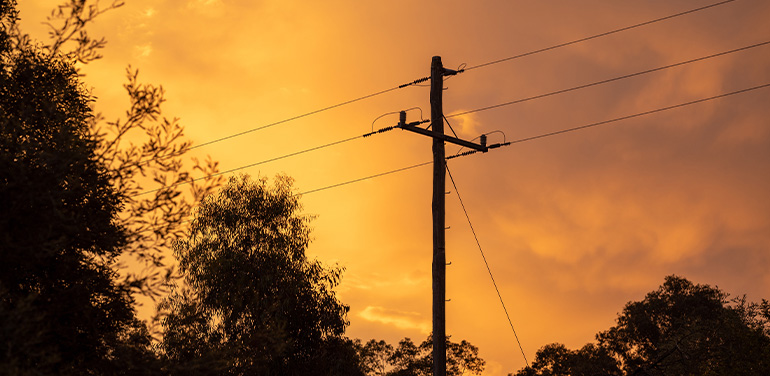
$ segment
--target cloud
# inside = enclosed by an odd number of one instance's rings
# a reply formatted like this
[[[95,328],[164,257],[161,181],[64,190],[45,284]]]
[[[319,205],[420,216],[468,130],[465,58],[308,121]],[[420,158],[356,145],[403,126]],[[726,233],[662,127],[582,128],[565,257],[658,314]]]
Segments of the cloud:
[[[192,0],[188,2],[187,7],[192,10],[200,14],[209,16],[218,17],[224,15],[224,8],[223,4],[221,0]]]
[[[480,132],[478,130],[481,125],[477,118],[476,114],[472,113],[470,114],[465,114],[457,116],[451,117],[450,123],[458,134],[465,137],[478,137]],[[463,112],[468,110],[460,110],[456,112],[459,113]],[[447,133],[451,133],[447,129]]]
[[[398,292],[412,292],[421,286],[430,285],[429,278],[431,276],[425,273],[412,272],[402,274],[388,278],[376,273],[369,273],[362,275],[351,273],[346,274],[341,285],[339,291],[362,290],[369,290],[388,291],[398,295]]]
[[[153,50],[152,45],[151,43],[147,43],[147,44],[135,46],[134,48],[135,50],[135,54],[137,57],[144,58],[148,57],[152,54]]]
[[[431,329],[431,325],[429,321],[424,319],[420,313],[389,309],[377,306],[368,306],[357,315],[367,321],[381,323],[387,325],[392,325],[400,329],[416,329],[425,334],[429,333]]]

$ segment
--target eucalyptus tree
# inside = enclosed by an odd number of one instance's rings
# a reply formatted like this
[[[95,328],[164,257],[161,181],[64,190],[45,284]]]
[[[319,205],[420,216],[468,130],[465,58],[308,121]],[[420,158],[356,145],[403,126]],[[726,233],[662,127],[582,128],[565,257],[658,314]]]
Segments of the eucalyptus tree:
[[[626,303],[614,326],[597,334],[598,344],[589,344],[578,350],[570,350],[560,344],[549,344],[538,351],[532,365],[517,372],[517,376],[586,375],[753,375],[770,375],[770,303],[766,300],[756,303],[747,301],[745,297],[730,298],[728,294],[718,288],[694,283],[684,278],[672,275],[667,277],[658,289],[647,294],[643,300]]]
[[[162,304],[169,314],[164,320],[165,334],[162,347],[166,356],[177,364],[207,360],[209,365],[219,366],[231,374],[244,375],[360,374],[354,348],[342,337],[348,322],[346,316],[349,308],[338,300],[333,289],[340,281],[342,270],[337,267],[326,267],[318,261],[307,259],[306,250],[310,242],[309,217],[300,213],[299,197],[292,192],[290,178],[277,176],[273,186],[266,179],[252,180],[247,176],[232,177],[217,194],[206,197],[197,208],[188,237],[177,242],[174,248],[184,278],[178,289]]]

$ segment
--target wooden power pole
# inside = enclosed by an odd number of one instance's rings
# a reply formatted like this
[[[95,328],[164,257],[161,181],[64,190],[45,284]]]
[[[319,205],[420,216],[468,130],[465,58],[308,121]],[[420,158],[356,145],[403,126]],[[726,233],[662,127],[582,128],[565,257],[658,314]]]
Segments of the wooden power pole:
[[[420,128],[415,125],[421,122],[406,124],[406,113],[401,111],[401,118],[399,128],[432,137],[433,141],[432,147],[434,164],[433,171],[433,187],[432,206],[433,228],[433,260],[432,264],[433,314],[433,376],[446,376],[446,330],[445,326],[446,280],[445,276],[446,266],[445,243],[445,189],[446,167],[445,142],[457,144],[465,147],[484,152],[488,150],[483,136],[481,144],[477,144],[449,136],[444,134],[443,95],[443,77],[457,74],[457,71],[444,69],[440,56],[433,56],[431,66],[431,86],[430,93],[431,115],[431,130]]]
[[[446,280],[445,276],[446,268],[445,243],[445,186],[446,170],[445,147],[444,140],[439,138],[433,138],[432,148],[433,156],[433,192],[432,201],[433,235],[432,285],[433,295],[433,376],[446,376],[446,337],[445,326]],[[444,70],[440,56],[433,56],[431,67],[431,86],[430,93],[431,115],[431,126],[434,133],[444,136],[443,99],[443,82]]]

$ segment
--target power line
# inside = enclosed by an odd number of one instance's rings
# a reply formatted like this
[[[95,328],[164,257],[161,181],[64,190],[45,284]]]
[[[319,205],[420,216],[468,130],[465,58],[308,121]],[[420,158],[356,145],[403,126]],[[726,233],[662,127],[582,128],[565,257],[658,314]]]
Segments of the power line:
[[[624,120],[678,108],[712,100],[756,90],[770,86],[770,83],[761,85],[735,91],[697,100],[687,102],[643,112],[621,117],[589,124],[581,126],[543,134],[536,136],[529,137],[516,140],[501,145],[519,143],[556,135],[575,131]]]
[[[298,155],[317,150],[341,144],[361,138],[365,138],[374,135],[383,133],[397,128],[397,126],[389,126],[372,132],[336,141],[322,145],[272,158],[258,162],[211,174],[201,177],[180,182],[167,186],[142,192],[131,196],[131,197],[135,197],[183,185],[190,184],[197,181],[203,180],[222,175],[263,164],[279,160]],[[411,125],[421,124],[428,121],[426,120],[421,120],[408,124]]]
[[[538,135],[492,145],[488,147],[492,149],[517,143],[525,142],[602,125],[673,109],[755,90],[770,86],[769,83],[761,85],[692,101],[607,120]],[[248,168],[282,159],[333,146],[354,140],[386,132],[398,127],[392,126],[365,134],[333,142],[254,163],[194,179],[174,184],[170,186],[146,191],[132,196],[134,197],[186,184]],[[418,167],[430,163],[430,161],[419,164],[369,176],[312,190],[300,194],[306,194],[324,190],[398,172]],[[476,149],[445,157],[451,159],[477,153]],[[741,48],[744,49],[770,43],[766,42],[757,45]],[[427,122],[426,119],[415,123]],[[459,115],[448,115],[450,117]]]
[[[490,145],[488,149],[494,149],[503,146],[508,146],[512,144],[525,142],[566,133],[585,129],[597,126],[620,121],[669,110],[730,96],[764,88],[769,87],[770,83],[760,85],[722,94],[665,107],[616,118],[575,127],[524,138],[502,143]],[[475,149],[447,157],[449,159],[465,156],[478,153]]]
[[[525,142],[602,125],[682,107],[756,90],[770,86],[770,83],[718,95],[638,113],[616,118],[575,127],[528,137],[506,142],[490,145],[489,148],[494,149],[503,146],[508,146],[512,144]],[[388,131],[396,128],[395,126],[391,126],[369,133],[337,141],[277,157],[243,166],[203,177],[179,183],[166,187],[147,191],[137,194],[131,197],[138,196],[177,186],[186,184],[240,170],[262,164],[317,150]],[[349,181],[307,191],[299,194],[306,194],[329,189],[390,174],[407,170],[425,165],[432,162],[422,163]],[[447,156],[447,160],[478,153],[475,149],[465,152]]]
[[[508,146],[512,144],[525,142],[556,135],[571,132],[601,125],[620,121],[686,106],[748,92],[763,88],[770,87],[770,83],[765,84],[713,96],[683,103],[616,118],[552,132],[502,143],[489,145],[490,150],[504,146]],[[395,173],[404,171],[419,167],[432,163],[432,160],[421,163],[360,178],[307,191],[297,194],[302,195],[325,190]],[[472,150],[467,152],[455,155],[447,156],[447,160],[478,153],[478,151]]]
[[[430,77],[422,77],[411,82],[403,84],[329,106],[288,118],[223,137],[189,147],[187,151],[192,150],[241,136],[254,132],[296,120],[349,104],[373,97],[413,85],[417,85],[430,79]],[[627,30],[647,25],[669,19],[692,13],[735,1],[736,0],[728,0],[686,11],[649,21],[580,39],[525,53],[465,68],[461,68],[458,72],[462,72],[495,64],[531,55],[578,43]],[[155,157],[138,162],[139,165],[144,164],[157,159],[163,159],[168,157]]]
[[[472,224],[467,211],[456,184],[447,164],[446,169],[456,193],[468,223],[481,255],[497,294],[501,304],[509,323],[526,364],[529,366],[527,359],[520,341],[512,323],[511,319],[500,292],[492,273],[479,241],[478,237]]]
[[[426,165],[430,164],[434,161],[429,161],[401,168],[373,175],[344,182],[327,186],[320,188],[314,189],[296,194],[299,195],[304,195],[338,187],[362,181],[374,178],[391,174],[408,170],[412,169]]]
[[[422,77],[411,82],[356,98],[295,116],[240,132],[192,146],[187,149],[188,151],[238,137],[254,132],[296,120],[346,105],[360,101],[403,88],[414,85],[416,85],[429,79],[429,77]],[[138,162],[140,165],[156,159],[162,159],[165,157],[157,157]]]
[[[343,102],[299,115],[275,122],[254,128],[241,132],[220,138],[190,147],[189,150],[190,150],[206,146],[223,141],[241,136],[250,133],[278,125],[309,116],[349,104],[369,98],[399,89],[401,87],[395,87],[388,89],[364,96]]]
[[[587,37],[532,51],[512,56],[465,68],[464,71],[467,71],[520,58],[555,49],[575,44],[613,34],[648,25],[670,19],[707,9],[735,1],[736,0],[728,0],[724,1],[697,8],[656,19],[629,26],[602,33]]]
[[[767,41],[751,45],[702,57],[676,63],[616,77],[577,86],[547,93],[534,96],[475,109],[447,115],[445,117],[454,117],[483,111],[520,103],[533,100],[564,93],[586,88],[608,83],[646,74],[663,70],[691,63],[705,60],[733,53],[747,50],[753,48],[768,45],[770,41]]]
[[[187,151],[196,149],[268,128],[296,120],[373,97],[413,85],[417,85],[430,79],[429,77],[423,77],[407,83],[342,102],[329,106],[295,116],[226,136],[189,147]],[[462,72],[495,64],[531,55],[578,43],[627,30],[647,25],[669,19],[692,13],[735,1],[736,0],[728,0],[686,11],[649,21],[580,39],[525,53],[465,68],[461,68],[458,72]],[[162,159],[165,157],[157,157],[138,162],[138,164],[144,164],[156,159]],[[448,116],[459,116],[457,114]]]
[[[263,164],[279,160],[313,151],[355,140],[364,137],[363,135],[357,136],[337,141],[326,144],[303,150],[287,154],[277,157],[246,165],[224,171],[219,172],[205,176],[181,182],[169,186],[145,191],[132,196],[133,197],[144,195],[166,189],[168,189],[183,185],[190,184],[194,182],[226,174]]]
[[[300,196],[313,193],[335,188],[375,178],[409,170],[433,163],[433,160],[424,162],[380,173],[356,179],[343,182],[322,187],[313,189],[292,195],[293,196]],[[161,225],[153,227],[149,227],[144,231],[150,231],[163,226]],[[192,212],[186,215],[187,219],[192,216]],[[192,221],[188,219],[182,222],[185,223]],[[245,166],[238,169],[247,168]],[[158,190],[150,191],[151,193]],[[150,192],[145,192],[141,194],[149,193]],[[186,182],[181,184],[188,183]]]
[[[748,92],[768,87],[770,87],[770,83],[760,85],[710,97],[652,110],[607,120],[538,135],[501,143],[489,145],[489,149],[492,150],[504,146],[509,146],[516,143],[521,143],[598,126],[629,119],[686,106]],[[433,160],[368,176],[302,192],[294,195],[304,195],[335,188],[342,186],[404,171],[431,164]],[[469,151],[445,157],[447,160],[479,153],[475,149]],[[363,135],[310,149],[306,150],[308,151],[344,142],[367,135]],[[292,153],[296,155],[307,151]],[[273,159],[279,159],[287,157],[286,156],[275,158]],[[246,166],[237,169],[247,168]],[[380,131],[375,131],[374,135]]]

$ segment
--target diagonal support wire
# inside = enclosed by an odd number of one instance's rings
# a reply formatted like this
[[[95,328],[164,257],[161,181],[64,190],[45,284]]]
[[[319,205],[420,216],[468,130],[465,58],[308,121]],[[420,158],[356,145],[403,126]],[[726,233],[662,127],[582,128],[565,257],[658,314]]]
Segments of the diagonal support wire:
[[[529,368],[529,364],[517,334],[512,323],[510,316],[504,302],[490,268],[479,241],[478,237],[472,224],[467,211],[448,166],[446,164],[446,169],[456,193],[470,228],[480,252],[491,279],[511,328],[526,364]]]

